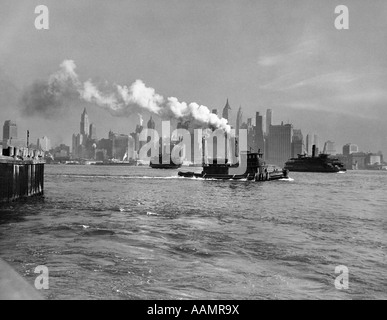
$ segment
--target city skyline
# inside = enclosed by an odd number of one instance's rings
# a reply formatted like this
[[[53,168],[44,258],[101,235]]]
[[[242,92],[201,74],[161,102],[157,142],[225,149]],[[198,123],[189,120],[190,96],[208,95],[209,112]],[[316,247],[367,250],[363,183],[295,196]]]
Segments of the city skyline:
[[[220,111],[227,97],[235,112],[241,105],[245,114],[254,117],[256,111],[273,110],[273,123],[292,123],[295,128],[302,128],[304,133],[317,132],[322,141],[334,140],[339,147],[349,142],[356,143],[362,150],[387,152],[387,131],[385,106],[387,102],[385,91],[387,66],[384,57],[386,46],[384,39],[386,2],[376,1],[371,6],[361,1],[348,1],[350,16],[350,29],[339,31],[334,28],[336,1],[327,1],[312,4],[306,1],[271,3],[263,1],[238,3],[226,1],[220,5],[211,1],[202,6],[184,1],[167,1],[163,5],[147,1],[120,4],[83,1],[63,4],[52,1],[45,3],[50,10],[50,31],[38,31],[33,27],[35,1],[20,1],[17,5],[5,3],[0,16],[2,44],[0,48],[0,122],[11,119],[19,124],[20,138],[29,128],[33,140],[48,134],[54,144],[72,143],[65,131],[77,132],[75,125],[79,113],[86,105],[102,137],[114,126],[120,132],[129,133],[128,127],[133,127],[139,121],[136,112],[128,118],[113,117],[99,107],[80,103],[69,106],[68,112],[58,117],[28,117],[20,112],[19,101],[25,89],[37,80],[45,80],[64,59],[75,59],[83,81],[91,78],[103,82],[129,84],[140,78],[161,94],[175,96],[183,101],[196,102]]]
[[[276,127],[290,125],[292,132],[291,136],[302,142],[302,152],[294,153],[294,155],[303,153],[311,155],[312,145],[316,145],[317,151],[320,153],[325,151],[329,154],[333,147],[326,147],[334,144],[333,148],[336,152],[337,143],[335,141],[327,140],[320,141],[320,137],[316,132],[303,134],[303,129],[294,128],[293,124],[289,122],[272,123],[273,109],[266,109],[266,115],[260,115],[259,110],[255,114],[255,118],[246,116],[244,118],[242,106],[240,106],[234,120],[234,123],[229,123],[237,135],[240,128],[247,129],[251,126],[252,127],[254,139],[257,134],[257,130],[260,132],[258,140],[269,137],[270,126]],[[96,126],[93,122],[89,123],[89,116],[86,106],[80,116],[81,118],[78,136],[90,137],[93,140],[97,140]],[[22,145],[26,144],[26,139],[17,137],[17,130],[18,131],[16,122],[12,120],[5,120],[3,128],[3,136],[2,141],[10,138],[9,128],[6,129],[6,126],[10,125],[14,128],[13,130],[16,134],[12,137],[18,144]],[[138,122],[135,126],[128,129],[129,132],[117,133],[131,135],[135,132],[139,133],[138,129],[143,124],[143,116],[139,114]],[[150,113],[147,126],[152,123],[151,127],[156,130],[161,129],[161,120],[155,122]],[[263,141],[254,141],[247,146],[249,148],[266,150],[263,146]],[[220,109],[223,113],[227,111],[230,117],[233,117],[233,110],[230,106],[228,98],[224,107]],[[342,150],[349,145],[356,146],[356,151],[351,152],[359,152],[359,148],[357,144],[352,142],[347,142],[340,148],[339,146],[338,150]],[[39,147],[39,140],[44,140],[48,139],[48,144],[51,145],[51,141],[46,133],[44,136],[35,139]],[[102,137],[109,137],[114,132],[120,132],[112,128]],[[367,150],[361,149],[361,152],[379,152],[382,150]],[[218,114],[218,109],[213,109],[211,113]],[[176,124],[179,128],[179,121],[177,118]],[[52,144],[58,146],[63,143]],[[339,151],[331,154],[340,154]],[[73,139],[77,135],[73,133]],[[30,133],[28,130],[28,135],[30,138]],[[259,124],[257,127],[257,121]]]
[[[328,140],[321,144],[319,135],[307,133],[305,140],[301,129],[297,129],[291,124],[286,124],[282,121],[280,125],[272,123],[273,112],[270,108],[266,110],[266,119],[257,111],[255,115],[255,119],[251,118],[244,119],[242,107],[240,105],[234,124],[230,122],[231,128],[235,130],[236,137],[240,137],[239,129],[246,129],[247,137],[247,151],[263,153],[263,159],[269,164],[283,167],[289,159],[296,158],[300,155],[312,155],[312,146],[315,146],[315,154],[324,153],[339,157],[349,169],[373,169],[375,165],[382,165],[384,161],[383,155],[380,151],[364,152],[356,144],[348,143],[344,145],[341,152],[336,152],[336,142]],[[143,129],[143,117],[139,114],[139,123],[133,131],[128,134],[116,133],[110,129],[107,138],[98,139],[96,133],[97,129],[94,123],[90,123],[87,110],[85,107],[80,117],[80,126],[79,133],[73,133],[71,147],[61,144],[52,148],[50,139],[46,136],[37,139],[37,145],[31,144],[31,147],[46,152],[46,157],[54,161],[56,157],[63,160],[74,160],[107,161],[112,159],[119,160],[143,160],[140,150],[145,143],[139,140],[140,134]],[[14,121],[6,120],[3,127],[3,146],[7,147],[7,142],[18,141],[14,146],[25,147],[25,143],[17,137],[17,125]],[[168,139],[172,142],[174,129],[184,128],[193,136],[193,129],[197,127],[197,123],[180,121],[172,125],[171,135]],[[211,152],[223,158],[224,147],[217,148],[218,143],[209,138],[208,144],[214,151],[206,151],[206,161],[213,158]],[[191,139],[190,154],[182,160],[201,163],[202,158],[194,160],[195,146]],[[145,128],[159,130],[162,123],[154,121],[151,114]],[[228,119],[232,119],[232,109],[227,98],[225,106],[220,110]],[[238,160],[228,151],[227,157],[233,164]],[[218,110],[213,108],[212,113],[217,114]],[[159,131],[159,137],[167,138]],[[199,150],[202,142],[198,140]],[[163,143],[160,139],[160,149]],[[150,141],[149,135],[146,142]],[[150,157],[150,151],[148,151],[148,157]],[[231,139],[228,143],[232,143]]]

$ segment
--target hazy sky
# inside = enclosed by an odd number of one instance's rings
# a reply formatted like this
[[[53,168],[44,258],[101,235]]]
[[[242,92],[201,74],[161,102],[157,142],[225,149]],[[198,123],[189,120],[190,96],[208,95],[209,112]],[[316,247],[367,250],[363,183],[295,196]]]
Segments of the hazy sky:
[[[54,142],[71,143],[72,132],[78,132],[82,105],[75,106],[64,116],[48,120],[21,116],[17,105],[23,90],[37,79],[46,80],[51,73],[56,71],[63,60],[70,59],[75,61],[80,78],[129,85],[138,78],[164,96],[174,96],[185,102],[195,102],[221,110],[227,97],[234,112],[242,105],[245,118],[254,116],[255,111],[265,112],[267,108],[273,109],[274,123],[290,122],[305,133],[317,133],[322,141],[335,140],[340,148],[346,142],[357,143],[362,151],[387,150],[387,1],[273,0],[230,1],[224,0],[122,0],[102,1],[92,0],[40,1],[0,0],[0,122],[10,119],[17,120],[20,136],[28,128],[33,139],[47,134]],[[96,124],[99,138],[106,137],[109,129],[128,134],[138,120],[137,114],[130,118],[117,118],[96,106],[87,106],[90,119]],[[50,11],[50,29],[37,31],[34,26],[35,5],[46,4]],[[336,30],[334,26],[336,5],[348,5],[350,24],[349,30]]]

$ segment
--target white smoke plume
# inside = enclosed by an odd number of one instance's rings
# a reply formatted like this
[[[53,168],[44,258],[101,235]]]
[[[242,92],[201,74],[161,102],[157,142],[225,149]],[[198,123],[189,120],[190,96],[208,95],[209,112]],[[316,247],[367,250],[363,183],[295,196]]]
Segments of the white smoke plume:
[[[139,112],[138,114],[139,118],[140,126],[143,126],[143,123],[144,121],[142,116]]]
[[[114,116],[128,116],[136,112],[139,113],[146,111],[156,114],[163,118],[173,118],[185,121],[190,121],[201,127],[208,127],[212,129],[221,129],[229,133],[230,129],[226,119],[220,118],[211,112],[209,108],[205,106],[201,106],[194,102],[189,104],[183,102],[179,102],[177,98],[171,97],[166,99],[162,96],[156,93],[154,89],[146,86],[143,81],[137,80],[128,87],[115,84],[103,89],[94,84],[91,79],[82,83],[75,71],[76,66],[73,60],[64,60],[60,66],[60,70],[50,76],[47,83],[41,82],[35,82],[23,96],[22,103],[24,113],[28,115],[39,114],[50,117],[65,107],[67,99],[80,99],[87,102],[95,104],[107,110]]]

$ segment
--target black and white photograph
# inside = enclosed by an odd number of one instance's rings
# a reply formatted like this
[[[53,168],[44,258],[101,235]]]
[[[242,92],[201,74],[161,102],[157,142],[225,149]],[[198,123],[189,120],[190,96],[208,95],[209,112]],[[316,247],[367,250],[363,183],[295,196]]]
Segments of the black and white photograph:
[[[206,316],[248,317],[246,301],[269,300],[387,300],[387,1],[383,0],[68,0],[0,0],[0,161],[0,300],[139,300],[131,305],[138,318],[176,318]]]

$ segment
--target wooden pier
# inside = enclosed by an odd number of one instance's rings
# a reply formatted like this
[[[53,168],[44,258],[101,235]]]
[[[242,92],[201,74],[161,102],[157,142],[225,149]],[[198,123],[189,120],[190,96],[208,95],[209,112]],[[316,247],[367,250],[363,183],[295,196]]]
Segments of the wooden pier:
[[[5,156],[0,156],[0,203],[14,201],[18,199],[34,196],[40,196],[44,194],[44,161],[40,160],[37,158],[25,158]]]

